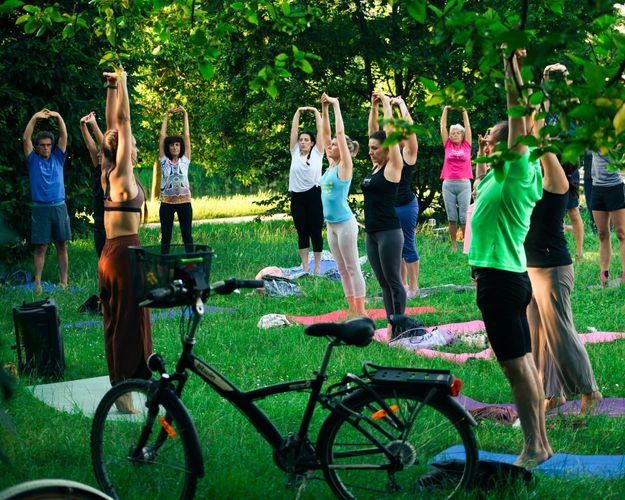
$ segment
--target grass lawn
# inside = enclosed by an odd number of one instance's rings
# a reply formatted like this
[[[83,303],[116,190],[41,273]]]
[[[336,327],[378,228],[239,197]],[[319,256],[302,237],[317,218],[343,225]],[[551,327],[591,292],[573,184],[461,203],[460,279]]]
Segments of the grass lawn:
[[[211,298],[210,305],[236,308],[237,313],[207,315],[194,350],[241,387],[247,389],[281,380],[303,378],[318,368],[326,340],[304,336],[302,325],[260,331],[256,325],[262,314],[276,313],[308,315],[329,312],[346,306],[340,284],[323,278],[302,278],[303,296],[296,298],[267,298],[245,294]],[[273,464],[270,449],[238,412],[192,378],[183,397],[193,416],[202,440],[206,474],[199,484],[197,498],[294,498],[294,493],[284,489],[284,475]],[[0,463],[0,489],[30,479],[55,477],[76,480],[97,487],[90,465],[89,445],[90,419],[78,414],[66,414],[47,407],[23,388],[33,381],[22,379],[16,396],[8,405],[8,412],[19,430],[15,436],[0,429],[0,444],[11,460],[11,466]],[[289,221],[270,221],[262,223],[218,224],[194,226],[194,241],[211,245],[217,253],[210,280],[230,277],[253,278],[260,269],[271,264],[285,267],[298,265],[295,230]],[[420,357],[410,352],[375,343],[363,349],[348,347],[337,349],[330,368],[331,383],[349,371],[358,373],[363,359],[386,365],[449,369],[464,382],[463,393],[475,399],[490,402],[511,402],[510,389],[495,361],[475,361],[462,365]],[[625,289],[587,289],[598,281],[598,242],[587,228],[585,260],[576,265],[576,285],[572,298],[577,331],[625,331]],[[548,420],[548,435],[556,452],[579,454],[625,454],[625,419],[598,416],[589,418],[565,417]],[[80,291],[52,293],[59,306],[63,325],[91,318],[77,312],[78,306],[97,289],[96,257],[91,240],[78,240],[69,245],[70,283]],[[451,283],[469,284],[469,274],[466,255],[449,253],[447,242],[424,230],[417,237],[422,260],[420,285],[424,287]],[[625,479],[606,481],[541,477],[533,489],[493,493],[489,498],[623,498]],[[64,377],[68,380],[106,375],[101,326],[78,329],[65,326],[63,330],[67,368]],[[625,397],[623,371],[625,364],[625,340],[587,346],[601,392],[607,397]],[[481,319],[473,293],[441,292],[422,299],[412,299],[408,305],[434,306],[437,311],[419,317],[427,325]],[[0,359],[15,362],[11,307],[37,299],[29,292],[4,288],[0,296]],[[517,454],[523,445],[520,429],[483,422],[474,430],[481,449]],[[266,400],[261,406],[284,426],[285,432],[294,431],[303,410],[302,395]],[[178,319],[160,319],[153,325],[154,349],[172,362],[179,350]],[[304,498],[330,498],[330,492],[324,483],[316,481],[305,491]],[[141,229],[142,244],[158,244],[160,234],[158,228]],[[54,251],[48,258],[43,280],[57,282]],[[368,264],[367,295],[377,295],[380,290]],[[616,255],[613,261],[613,275],[621,274]],[[23,269],[32,270],[32,261],[23,262]],[[369,303],[369,307],[383,307],[380,300]],[[361,234],[361,254],[364,254],[364,239]],[[173,238],[180,238],[176,227]]]

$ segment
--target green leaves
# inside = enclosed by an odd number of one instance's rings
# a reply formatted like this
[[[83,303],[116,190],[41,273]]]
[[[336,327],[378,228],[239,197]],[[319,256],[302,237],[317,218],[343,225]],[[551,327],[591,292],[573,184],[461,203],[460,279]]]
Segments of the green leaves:
[[[625,131],[625,105],[621,105],[613,119],[613,123],[615,130],[616,134],[619,135]]]
[[[204,78],[204,79],[209,80],[213,77],[214,73],[214,67],[212,63],[209,59],[203,59],[199,64],[199,68],[200,72]]]
[[[518,105],[519,106],[514,106],[510,108],[507,110],[508,116],[512,117],[513,118],[521,118],[524,116],[529,115],[531,111],[527,110],[524,106]]]
[[[15,9],[16,8],[21,6],[25,3],[19,0],[5,0],[0,6],[0,13],[8,13]]]
[[[313,68],[309,61],[310,60],[321,60],[321,58],[317,55],[299,50],[294,44],[292,48],[294,60],[293,63],[294,66],[300,69],[305,73],[310,74],[313,72]]]
[[[426,8],[427,0],[407,0],[405,3],[408,14],[416,21],[421,24],[425,23],[426,17]]]

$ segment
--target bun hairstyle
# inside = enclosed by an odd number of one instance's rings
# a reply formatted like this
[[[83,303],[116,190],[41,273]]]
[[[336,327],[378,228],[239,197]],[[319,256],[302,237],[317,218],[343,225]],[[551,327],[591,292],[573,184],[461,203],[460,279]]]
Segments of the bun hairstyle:
[[[118,133],[117,129],[110,129],[105,132],[102,141],[102,153],[105,158],[111,163],[116,164],[118,144]]]
[[[345,136],[350,155],[352,158],[356,156],[359,150],[359,143],[356,141],[352,140],[349,136]]]
[[[504,120],[499,122],[494,126],[490,129],[490,133],[492,142],[496,144],[503,140],[507,141],[508,137],[508,121]]]
[[[387,135],[386,137],[386,132],[382,130],[378,130],[370,135],[369,138],[375,140],[379,141],[381,145],[382,144],[386,141]]]

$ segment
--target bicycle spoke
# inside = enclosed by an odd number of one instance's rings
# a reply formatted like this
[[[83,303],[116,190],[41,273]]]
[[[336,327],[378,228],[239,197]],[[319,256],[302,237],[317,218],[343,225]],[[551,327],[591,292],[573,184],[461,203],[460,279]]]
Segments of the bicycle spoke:
[[[424,495],[427,488],[427,498],[446,498],[468,483],[472,477],[474,464],[477,460],[477,451],[472,433],[466,422],[457,422],[446,409],[434,406],[432,402],[424,402],[420,396],[388,389],[383,391],[384,405],[364,390],[345,403],[351,410],[352,419],[348,421],[337,415],[330,417],[320,433],[318,444],[327,481],[339,498],[377,498],[387,495],[400,498],[413,498]],[[452,446],[460,444],[464,447],[471,462],[450,478],[431,480],[431,464],[435,458]]]

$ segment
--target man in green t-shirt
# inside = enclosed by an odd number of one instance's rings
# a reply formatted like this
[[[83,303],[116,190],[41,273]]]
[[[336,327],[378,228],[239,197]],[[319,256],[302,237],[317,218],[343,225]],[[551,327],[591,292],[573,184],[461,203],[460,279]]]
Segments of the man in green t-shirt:
[[[517,144],[517,138],[527,135],[526,119],[509,117],[507,121],[499,123],[492,129],[488,140],[491,146],[505,140],[510,148],[520,156],[517,160],[493,165],[492,169],[479,184],[472,222],[472,238],[468,257],[477,283],[477,304],[481,311],[489,340],[502,369],[510,384],[524,435],[524,448],[514,464],[530,469],[554,455],[546,435],[544,408],[544,390],[533,359],[526,310],[533,294],[526,268],[526,260],[523,244],[529,228],[531,214],[536,201],[542,197],[542,180],[539,162],[529,160],[530,152],[525,145]],[[507,109],[520,104],[516,85],[512,83],[513,75],[517,83],[522,81],[519,68],[519,51],[505,60]]]

